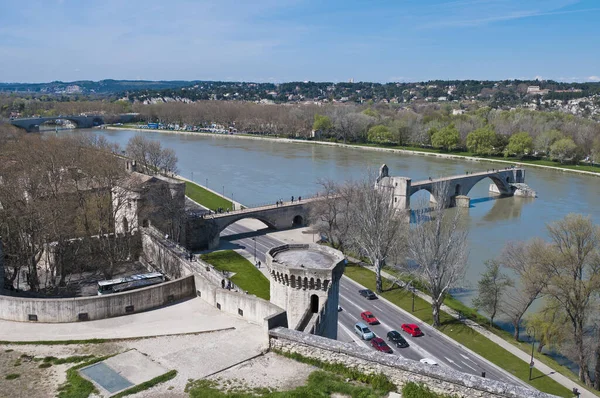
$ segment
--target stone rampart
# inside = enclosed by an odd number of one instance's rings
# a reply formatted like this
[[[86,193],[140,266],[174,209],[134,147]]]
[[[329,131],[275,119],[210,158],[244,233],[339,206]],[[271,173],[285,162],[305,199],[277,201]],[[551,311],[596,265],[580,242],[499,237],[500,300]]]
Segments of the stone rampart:
[[[317,359],[324,362],[339,363],[367,374],[378,373],[383,373],[399,388],[409,382],[423,383],[436,392],[462,397],[495,398],[501,397],[512,398],[558,398],[555,396],[519,386],[488,379],[463,373],[442,367],[428,365],[396,356],[382,354],[354,344],[341,342],[284,328],[277,328],[269,331],[269,342],[270,348],[289,353],[296,353],[306,357]]]
[[[160,232],[150,227],[141,229],[142,235],[142,250],[144,254],[144,261],[153,267],[168,274],[193,275],[196,293],[199,297],[211,305],[223,311],[264,327],[266,331],[277,326],[288,327],[286,311],[268,301],[246,293],[232,283],[230,289],[225,288],[230,282],[222,273],[209,264],[198,258],[190,261],[185,250],[174,243],[164,238]]]
[[[157,285],[126,292],[99,296],[68,298],[29,298],[6,296],[0,296],[0,319],[14,321],[34,321],[48,323],[64,323],[91,320],[95,320],[119,316],[152,309],[183,299],[193,297],[195,293],[194,284],[194,278],[190,276]]]

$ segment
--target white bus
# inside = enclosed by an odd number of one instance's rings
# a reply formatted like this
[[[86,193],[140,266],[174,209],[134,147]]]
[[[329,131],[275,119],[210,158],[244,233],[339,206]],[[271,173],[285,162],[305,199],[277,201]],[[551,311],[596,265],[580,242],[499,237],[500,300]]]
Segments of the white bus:
[[[117,293],[161,283],[165,281],[165,277],[162,273],[154,272],[156,273],[139,274],[117,279],[100,281],[98,283],[98,295],[103,295],[113,293]]]

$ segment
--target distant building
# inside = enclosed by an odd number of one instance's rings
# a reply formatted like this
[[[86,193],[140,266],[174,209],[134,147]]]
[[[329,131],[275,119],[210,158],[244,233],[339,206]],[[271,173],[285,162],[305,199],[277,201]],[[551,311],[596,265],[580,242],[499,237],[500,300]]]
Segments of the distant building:
[[[540,86],[528,86],[527,89],[527,94],[530,95],[543,95],[548,94],[549,90],[547,89],[540,89]]]

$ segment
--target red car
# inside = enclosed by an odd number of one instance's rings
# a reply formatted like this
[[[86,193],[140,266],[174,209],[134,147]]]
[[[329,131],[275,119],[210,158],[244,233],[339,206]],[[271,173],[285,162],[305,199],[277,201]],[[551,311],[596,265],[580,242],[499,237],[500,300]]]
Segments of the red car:
[[[393,351],[392,350],[386,343],[382,338],[376,337],[371,340],[371,344],[376,350],[381,352],[390,353],[390,355]]]
[[[366,311],[361,313],[361,317],[364,321],[370,325],[374,325],[379,324],[379,322],[377,318],[369,311]]]
[[[402,324],[401,327],[402,329],[413,337],[416,337],[424,335],[418,326],[419,325],[414,324]]]

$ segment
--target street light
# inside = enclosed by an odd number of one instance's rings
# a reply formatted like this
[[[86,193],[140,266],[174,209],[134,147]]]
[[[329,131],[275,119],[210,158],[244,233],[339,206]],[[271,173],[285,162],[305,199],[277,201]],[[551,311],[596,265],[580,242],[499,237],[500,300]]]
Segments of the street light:
[[[413,280],[410,280],[406,286],[407,290],[408,288],[412,293],[412,312],[416,311],[415,310],[415,290],[413,285],[412,287]]]
[[[206,178],[206,183],[205,187],[208,187],[208,178]]]
[[[256,260],[256,238],[253,237],[252,239],[254,242],[254,260],[255,264],[257,263]]]
[[[191,179],[193,183],[194,180],[194,173],[192,170],[191,175]]]
[[[527,336],[531,339],[532,347],[530,365],[529,376],[529,380],[533,379],[532,378],[532,372],[534,365],[533,357],[534,353],[535,341],[535,328],[532,326],[528,326],[526,330],[526,332]]]
[[[222,187],[222,196],[225,197],[224,192],[224,184]]]
[[[232,210],[235,210],[234,196],[232,191],[231,196],[232,206]]]

